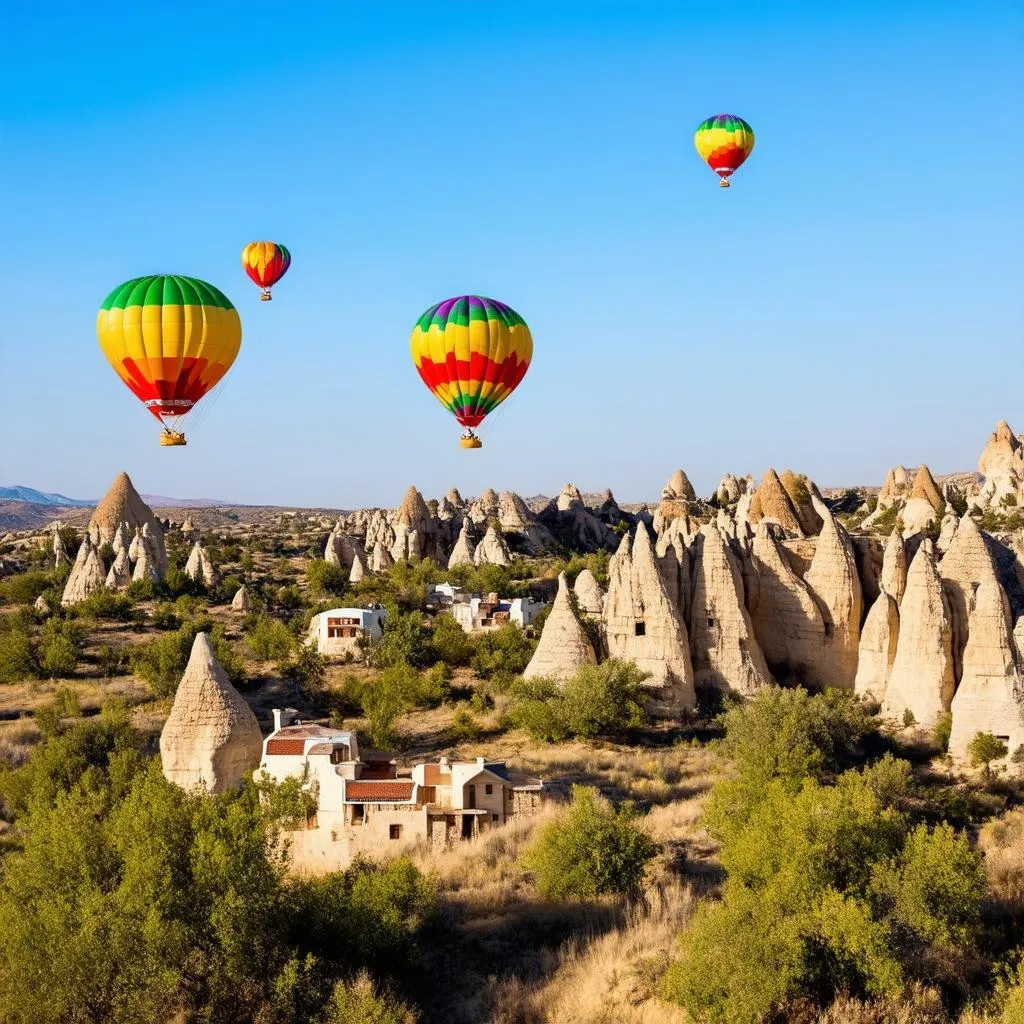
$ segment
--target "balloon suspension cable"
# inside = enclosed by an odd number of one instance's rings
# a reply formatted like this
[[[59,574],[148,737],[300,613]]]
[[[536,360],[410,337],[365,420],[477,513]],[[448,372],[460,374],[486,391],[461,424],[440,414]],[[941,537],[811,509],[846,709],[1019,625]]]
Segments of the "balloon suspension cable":
[[[271,301],[272,297],[271,292],[269,288],[265,288],[261,291],[260,300],[263,301]]]

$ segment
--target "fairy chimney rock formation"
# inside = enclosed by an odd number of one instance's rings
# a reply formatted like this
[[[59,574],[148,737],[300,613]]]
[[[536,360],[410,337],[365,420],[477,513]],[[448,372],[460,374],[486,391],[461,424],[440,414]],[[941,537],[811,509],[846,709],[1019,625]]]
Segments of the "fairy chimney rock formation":
[[[756,635],[769,666],[778,680],[783,683],[804,678],[820,685],[828,685],[831,681],[820,678],[819,669],[822,663],[825,641],[825,622],[820,608],[804,582],[793,570],[783,555],[769,524],[761,521],[755,533],[748,570],[754,587],[751,604],[751,615]]]
[[[349,583],[358,583],[363,579],[367,572],[365,563],[363,557],[359,552],[355,552],[353,556],[351,568],[349,575]]]
[[[374,544],[370,558],[370,567],[373,572],[377,573],[381,573],[386,571],[394,565],[394,560],[387,546],[380,539]]]
[[[58,528],[55,526],[53,533],[52,550],[54,558],[54,567],[58,569],[63,565],[70,562],[70,560]]]
[[[662,498],[668,500],[680,500],[695,501],[697,496],[683,469],[677,469],[668,480],[661,493]]]
[[[900,465],[889,469],[887,473],[877,499],[877,510],[884,511],[906,497],[911,483],[909,472],[904,466]]]
[[[949,605],[952,624],[952,648],[955,679],[959,680],[964,650],[968,640],[969,624],[976,590],[982,582],[997,582],[996,568],[982,532],[969,514],[960,520],[949,547],[939,564],[939,572]]]
[[[556,507],[558,511],[563,512],[568,511],[575,507],[583,507],[584,503],[581,494],[575,484],[567,483],[562,489],[556,500]]]
[[[397,512],[395,519],[395,539],[390,551],[396,561],[405,559],[412,560],[438,556],[438,535],[437,524],[419,491],[414,487],[409,487]]]
[[[122,472],[117,477],[108,491],[96,507],[89,521],[88,530],[93,544],[97,549],[105,543],[113,543],[119,527],[123,525],[128,530],[148,528],[152,548],[150,556],[160,577],[166,572],[167,564],[163,529],[152,511],[139,495],[127,474]]]
[[[231,606],[232,610],[242,612],[249,612],[251,606],[247,588],[243,583],[236,592],[232,599]]]
[[[83,601],[92,593],[104,587],[107,575],[97,550],[90,539],[90,535],[86,533],[79,548],[76,559],[66,583],[61,600],[62,605],[69,606]]]
[[[557,595],[544,625],[538,645],[531,660],[524,673],[524,678],[548,677],[563,681],[571,679],[582,666],[596,663],[597,659],[591,642],[582,626],[572,602],[566,575],[563,571],[559,576]]]
[[[503,536],[492,525],[489,526],[483,539],[476,548],[473,557],[474,564],[479,565],[489,564],[503,566],[511,565],[511,557],[506,543]]]
[[[803,537],[803,530],[791,497],[783,486],[774,469],[769,468],[754,492],[747,516],[748,521],[755,526],[763,522],[776,524],[788,533]]]
[[[117,591],[127,588],[132,579],[132,570],[126,549],[122,548],[116,555],[104,583],[108,589]]]
[[[741,570],[718,529],[710,524],[702,527],[694,543],[694,563],[690,639],[696,688],[711,687],[720,690],[731,690],[744,695],[751,695],[773,682],[744,603],[744,590]]]
[[[147,580],[158,582],[161,576],[151,555],[149,547],[143,539],[139,546],[139,554],[136,561],[132,577],[132,582],[141,582]]]
[[[236,787],[259,763],[262,751],[262,736],[255,716],[240,694],[235,690],[216,658],[207,633],[200,632],[196,636],[189,661],[177,690],[172,709],[160,735],[160,748],[164,776],[187,791],[199,787],[210,793],[221,793]]]
[[[721,480],[716,488],[715,497],[719,505],[731,505],[738,501],[742,493],[740,482],[737,479],[732,473],[727,473]]]
[[[900,620],[898,603],[883,587],[868,613],[861,634],[854,688],[856,693],[871,697],[880,702],[884,699],[896,653],[899,636]]]
[[[822,515],[817,503],[821,503],[821,496],[815,484],[807,476],[795,473],[790,469],[786,469],[778,479],[791,501],[804,536],[816,536],[822,528]]]
[[[503,491],[498,498],[497,517],[503,534],[512,535],[520,541],[522,549],[532,555],[538,555],[552,549],[554,545],[554,539],[549,530],[536,519],[520,496],[511,491]]]
[[[897,648],[883,703],[883,713],[900,719],[908,709],[918,724],[933,726],[940,715],[949,709],[954,689],[952,646],[952,624],[949,607],[935,563],[933,542],[927,538],[920,546],[910,566],[905,593],[900,608],[900,624]]]
[[[141,532],[141,528],[136,527],[132,539],[129,545],[128,552],[129,559],[133,562],[137,561],[143,542]]]
[[[626,534],[609,564],[609,586],[605,601],[604,618],[609,657],[634,661],[642,671],[650,674],[644,685],[651,690],[656,712],[672,715],[695,705],[692,667],[686,627],[681,615],[667,594],[646,527],[642,522],[637,525],[634,540]]]
[[[906,551],[902,535],[899,530],[894,528],[888,539],[884,550],[881,574],[879,584],[896,602],[898,606],[901,602],[906,588],[908,567]]]
[[[462,526],[454,548],[448,560],[448,568],[451,569],[461,565],[473,564],[473,556],[475,548],[470,531],[470,518],[463,518]]]
[[[200,582],[209,587],[214,585],[216,578],[215,572],[207,551],[200,541],[196,541],[191,551],[184,569],[185,573],[195,581]]]
[[[951,703],[952,721],[949,749],[954,756],[965,757],[969,743],[979,731],[1002,737],[1011,754],[1024,743],[1024,682],[1011,628],[1008,600],[995,579],[985,579],[978,586],[970,619],[970,633],[964,653],[962,678]]]
[[[1009,495],[1018,500],[1024,497],[1024,444],[1005,421],[1000,421],[979,458],[977,470],[981,478],[979,498],[981,504],[996,506]]]
[[[904,527],[903,532],[906,537],[919,532],[938,522],[940,512],[944,507],[944,500],[927,466],[922,464],[916,473],[909,497],[900,514]]]
[[[828,685],[843,689],[853,689],[856,674],[863,601],[860,580],[857,572],[855,555],[849,537],[822,502],[813,498],[814,510],[822,524],[813,558],[805,577],[805,583],[818,600],[823,613],[825,635],[819,677]]]
[[[959,517],[955,512],[949,511],[943,517],[941,522],[939,535],[936,541],[936,548],[940,555],[944,555],[949,548],[952,542],[959,525]]]
[[[590,569],[585,569],[580,572],[575,581],[573,588],[579,610],[582,614],[600,621],[604,610],[605,594],[596,578]]]

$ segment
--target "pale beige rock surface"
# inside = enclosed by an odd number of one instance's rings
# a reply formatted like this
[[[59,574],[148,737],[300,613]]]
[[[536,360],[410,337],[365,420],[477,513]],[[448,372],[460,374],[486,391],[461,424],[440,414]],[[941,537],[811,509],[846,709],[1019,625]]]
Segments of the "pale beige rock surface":
[[[476,546],[471,535],[470,518],[463,519],[462,526],[455,545],[449,557],[447,564],[449,569],[455,568],[456,566],[473,564],[473,557]]]
[[[573,589],[580,612],[596,620],[600,620],[603,614],[605,598],[605,594],[600,584],[590,569],[585,569],[580,572],[575,581]]]
[[[262,736],[255,716],[240,694],[235,690],[216,658],[208,636],[201,632],[196,636],[185,672],[178,687],[170,714],[161,733],[160,744],[163,772],[167,779],[185,789],[201,788],[210,793],[220,793],[236,787],[259,763],[262,751]]]
[[[70,574],[66,582],[61,601],[62,605],[69,606],[83,601],[92,593],[104,587],[107,574],[98,553],[88,533],[85,533]]]
[[[207,551],[200,541],[196,541],[185,564],[184,572],[192,579],[203,584],[208,587],[212,587],[216,581],[216,573]]]
[[[854,687],[856,693],[871,697],[880,702],[884,699],[898,644],[900,623],[899,606],[894,597],[882,589],[869,611],[862,630],[858,653],[858,661]]]
[[[1024,498],[1024,444],[1005,421],[1000,421],[980,456],[977,471],[981,478],[979,496],[980,503],[987,506],[997,506],[1009,495],[1020,504]]]
[[[661,495],[663,499],[668,499],[696,501],[696,494],[688,478],[682,469],[677,469],[671,476],[662,490]]]
[[[473,562],[477,565],[489,564],[493,565],[504,566],[511,564],[512,559],[507,545],[503,537],[492,524],[476,548],[473,555]]]
[[[132,580],[132,570],[126,549],[122,548],[116,555],[108,573],[105,582],[107,589],[118,591],[127,588]]]
[[[886,543],[880,580],[880,588],[884,590],[896,601],[897,605],[901,603],[906,587],[908,567],[907,556],[901,532],[894,528]]]
[[[98,548],[105,543],[113,543],[119,527],[123,524],[127,530],[148,527],[152,544],[150,556],[160,577],[166,570],[167,564],[163,528],[147,504],[142,500],[127,474],[122,471],[115,479],[111,487],[98,504],[89,521],[88,530],[94,546]]]
[[[788,533],[798,536],[803,536],[804,532],[792,500],[784,487],[774,469],[770,468],[765,474],[753,495],[746,519],[754,526],[762,522],[775,523]]]
[[[910,566],[905,593],[900,608],[900,625],[897,649],[883,704],[883,713],[898,719],[909,709],[919,725],[933,726],[940,715],[949,710],[954,688],[952,645],[952,623],[948,604],[936,566],[932,540],[925,540],[918,549]]]
[[[559,575],[557,595],[545,622],[539,642],[532,658],[524,673],[524,678],[548,677],[563,681],[571,679],[582,666],[596,663],[597,659],[593,647],[580,622],[572,601],[565,572]]]
[[[244,583],[236,592],[232,599],[231,606],[232,610],[240,612],[249,612],[251,607],[248,591]]]

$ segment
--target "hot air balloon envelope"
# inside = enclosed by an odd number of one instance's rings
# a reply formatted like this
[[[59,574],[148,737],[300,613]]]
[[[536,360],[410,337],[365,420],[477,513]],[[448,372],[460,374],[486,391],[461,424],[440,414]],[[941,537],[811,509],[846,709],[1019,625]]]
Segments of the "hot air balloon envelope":
[[[731,114],[720,114],[702,121],[695,132],[694,141],[698,154],[720,178],[722,187],[729,187],[729,178],[751,153],[754,146],[754,134],[750,125],[741,118]]]
[[[291,258],[289,250],[279,243],[268,241],[258,241],[247,244],[241,254],[242,265],[250,279],[261,288],[261,300],[268,302],[271,298],[271,287],[282,278],[290,266]]]

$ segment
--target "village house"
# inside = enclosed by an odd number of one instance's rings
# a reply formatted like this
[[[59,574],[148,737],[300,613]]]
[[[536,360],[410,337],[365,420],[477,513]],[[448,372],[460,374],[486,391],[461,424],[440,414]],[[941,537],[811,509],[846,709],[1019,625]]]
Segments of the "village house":
[[[372,643],[381,637],[387,610],[376,604],[366,608],[334,608],[318,614],[311,619],[307,642],[314,644],[319,652],[326,655],[341,655],[357,652],[362,637]]]
[[[301,870],[332,870],[347,864],[358,854],[382,855],[419,842],[442,848],[505,825],[511,819],[536,812],[541,804],[543,781],[513,773],[504,762],[479,759],[463,762],[446,760],[414,765],[410,775],[399,776],[391,755],[359,750],[357,738],[351,731],[296,721],[292,710],[274,710],[274,731],[265,740],[261,763],[254,775],[258,780],[264,773],[276,782],[298,777],[316,802],[316,810],[304,827],[289,833],[294,865]]]
[[[456,603],[467,600],[466,590],[458,585],[446,581],[439,584],[431,584],[428,589],[428,602],[438,607],[449,607]]]
[[[475,596],[463,601],[454,603],[451,607],[451,614],[467,633],[479,632],[499,629],[511,622],[523,628],[531,625],[546,605],[545,601],[540,601],[530,597],[524,598],[502,599],[493,593],[485,597]]]

